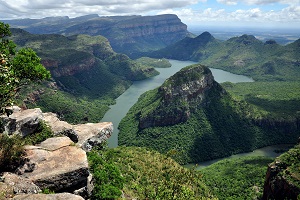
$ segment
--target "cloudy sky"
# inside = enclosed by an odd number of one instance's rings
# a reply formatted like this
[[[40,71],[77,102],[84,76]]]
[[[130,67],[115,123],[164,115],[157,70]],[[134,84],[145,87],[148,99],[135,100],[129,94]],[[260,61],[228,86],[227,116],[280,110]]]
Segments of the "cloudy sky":
[[[235,26],[251,26],[274,27],[300,27],[300,0],[58,0],[0,0],[0,19],[33,18],[41,18],[51,16],[65,16],[74,17],[89,14],[99,14],[99,16],[124,15],[151,15],[171,13],[178,15],[183,22],[190,26],[195,25],[212,25]]]

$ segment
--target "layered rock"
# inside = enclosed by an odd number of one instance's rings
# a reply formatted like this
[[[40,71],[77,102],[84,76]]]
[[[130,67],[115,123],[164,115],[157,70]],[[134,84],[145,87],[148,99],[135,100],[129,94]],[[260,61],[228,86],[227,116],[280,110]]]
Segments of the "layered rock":
[[[49,189],[56,192],[69,191],[73,191],[80,188],[85,186],[87,183],[87,177],[89,176],[88,165],[87,157],[85,151],[80,148],[75,146],[73,142],[67,137],[58,137],[54,138],[50,138],[46,140],[39,145],[35,146],[26,146],[25,149],[27,162],[24,166],[19,169],[19,173],[21,173],[21,176],[28,179],[37,185],[42,189]],[[32,166],[28,172],[28,165]],[[22,169],[25,167],[25,170]]]
[[[58,194],[30,194],[18,195],[12,198],[14,200],[83,200],[85,199],[80,196],[68,193],[60,193]]]
[[[209,98],[207,98],[209,92],[215,90],[221,95],[224,91],[214,80],[213,76],[211,72],[207,67],[200,65],[193,65],[185,68],[168,79],[164,83],[158,90],[159,94],[159,103],[156,108],[154,108],[150,111],[147,109],[141,111],[139,121],[139,128],[142,129],[155,126],[163,126],[174,125],[182,122],[186,122],[190,118],[191,113],[201,106],[204,106],[210,102]]]
[[[299,172],[300,164],[300,143],[287,152],[283,154],[279,157],[275,159],[274,163],[269,164],[264,185],[263,200],[273,199],[275,200],[288,199],[295,200],[299,199],[300,195],[300,170]]]

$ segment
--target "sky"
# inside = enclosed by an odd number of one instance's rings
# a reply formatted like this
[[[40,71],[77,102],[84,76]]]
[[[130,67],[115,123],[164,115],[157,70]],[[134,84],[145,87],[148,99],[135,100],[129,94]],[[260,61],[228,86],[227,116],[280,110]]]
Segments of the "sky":
[[[295,28],[299,29],[300,25],[300,0],[58,0],[0,0],[0,20],[10,19],[31,18],[41,18],[53,16],[64,16],[75,17],[90,14],[97,14],[101,16],[126,15],[146,15],[169,14],[176,14],[183,22],[189,26],[229,26],[260,27]]]

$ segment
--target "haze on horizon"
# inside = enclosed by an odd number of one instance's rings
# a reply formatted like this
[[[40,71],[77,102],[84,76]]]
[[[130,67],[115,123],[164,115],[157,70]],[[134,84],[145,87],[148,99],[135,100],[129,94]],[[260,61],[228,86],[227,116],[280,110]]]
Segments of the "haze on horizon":
[[[283,28],[294,29],[300,29],[300,0],[163,0],[159,1],[153,0],[65,0],[58,1],[54,0],[0,0],[0,20],[28,18],[40,18],[56,16],[63,16],[76,17],[91,14],[97,14],[101,16],[128,15],[146,15],[169,14],[176,14],[183,22],[189,26],[207,26],[246,27]]]

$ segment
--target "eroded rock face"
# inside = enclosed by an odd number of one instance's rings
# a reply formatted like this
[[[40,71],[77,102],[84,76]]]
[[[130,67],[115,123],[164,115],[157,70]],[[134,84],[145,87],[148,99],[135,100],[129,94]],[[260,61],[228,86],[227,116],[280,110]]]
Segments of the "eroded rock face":
[[[299,199],[300,195],[300,189],[299,184],[300,180],[299,176],[300,148],[299,144],[293,148],[283,154],[277,158],[275,160],[273,163],[269,164],[265,180],[263,196],[262,200],[270,200],[268,199],[280,200],[284,199],[295,200]]]
[[[74,125],[74,129],[78,135],[79,136],[78,143],[76,144],[86,151],[90,151],[93,147],[99,145],[108,139],[111,135],[113,131],[113,124],[110,122],[103,122],[101,123],[88,123],[84,124]]]
[[[39,123],[43,118],[43,116],[42,112],[40,108],[36,108],[34,109],[23,110],[19,109],[12,109],[12,111],[11,115],[7,116],[8,115],[2,115],[1,114],[0,119],[3,123],[3,128],[2,126],[3,132],[4,132],[8,134],[18,134],[24,137],[35,132],[38,127]]]
[[[146,111],[146,114],[144,114],[142,109],[139,120],[139,128],[142,129],[154,126],[163,126],[174,125],[182,122],[186,122],[189,118],[192,112],[193,112],[198,108],[205,105],[209,104],[209,98],[207,98],[208,93],[213,91],[219,96],[225,92],[214,80],[213,76],[211,72],[207,67],[200,65],[193,65],[178,72],[174,75],[165,81],[163,85],[158,89],[159,95],[157,101],[160,101],[157,107],[151,111]]]
[[[73,191],[82,187],[86,185],[89,174],[87,157],[85,151],[78,147],[67,137],[58,137],[54,138],[50,138],[46,140],[39,145],[35,146],[26,146],[25,149],[26,153],[26,157],[29,163],[34,166],[33,171],[27,172],[21,169],[19,170],[24,173],[20,176],[27,178],[37,185],[42,189],[48,188],[49,189],[57,192],[68,191]]]
[[[41,189],[31,181],[28,179],[17,175],[12,173],[5,172],[1,178],[3,179],[3,183],[8,187],[6,188],[11,188],[14,194],[35,194],[41,192]]]

